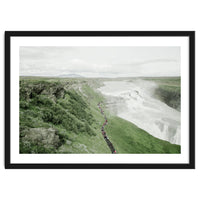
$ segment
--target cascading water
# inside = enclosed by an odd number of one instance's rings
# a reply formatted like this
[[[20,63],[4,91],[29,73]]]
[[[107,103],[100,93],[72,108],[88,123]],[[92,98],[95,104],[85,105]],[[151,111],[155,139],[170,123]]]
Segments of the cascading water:
[[[114,111],[116,115],[133,123],[142,129],[146,131],[152,135],[156,137],[170,142],[174,144],[180,144],[180,112],[170,107],[164,103],[157,99],[153,97],[153,93],[157,86],[156,83],[150,81],[140,80],[137,79],[130,82],[128,81],[108,81],[104,82],[104,86],[99,88],[100,92],[107,97],[107,100],[109,108],[113,113]]]

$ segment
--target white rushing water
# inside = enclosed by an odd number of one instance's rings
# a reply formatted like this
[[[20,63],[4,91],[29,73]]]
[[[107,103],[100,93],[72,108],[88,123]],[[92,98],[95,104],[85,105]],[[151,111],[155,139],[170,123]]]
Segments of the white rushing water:
[[[168,106],[164,103],[158,100],[153,97],[153,93],[157,86],[154,82],[142,80],[135,80],[130,82],[126,81],[110,81],[104,82],[104,86],[100,87],[99,90],[101,93],[107,97],[108,106],[110,110],[116,114],[116,115],[133,123],[142,129],[143,129],[152,135],[156,137],[170,142],[176,144],[180,144],[180,112]]]

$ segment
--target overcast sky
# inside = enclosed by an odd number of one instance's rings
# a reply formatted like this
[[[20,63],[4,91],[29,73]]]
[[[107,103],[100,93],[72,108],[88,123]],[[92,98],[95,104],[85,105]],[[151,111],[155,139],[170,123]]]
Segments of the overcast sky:
[[[124,77],[147,76],[180,76],[180,47],[20,47],[20,76],[57,76],[71,74],[75,74],[87,77]]]

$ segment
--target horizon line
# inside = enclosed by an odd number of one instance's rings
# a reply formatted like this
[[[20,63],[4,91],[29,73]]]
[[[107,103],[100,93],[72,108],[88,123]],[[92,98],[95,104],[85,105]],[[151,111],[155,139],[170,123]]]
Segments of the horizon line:
[[[161,76],[126,76],[110,77],[95,76],[93,77],[80,76],[78,77],[79,76],[75,77],[77,76],[71,77],[70,76],[68,77],[66,75],[66,77],[50,75],[18,75],[21,77],[46,77],[59,78],[139,78],[146,77],[144,78],[153,77],[181,77],[180,75],[170,76],[171,75]]]

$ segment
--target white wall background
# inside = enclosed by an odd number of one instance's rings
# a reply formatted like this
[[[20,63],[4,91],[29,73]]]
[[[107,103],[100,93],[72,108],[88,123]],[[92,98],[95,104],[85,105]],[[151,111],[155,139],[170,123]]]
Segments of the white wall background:
[[[8,200],[14,199],[27,200],[46,199],[50,200],[67,199],[98,199],[137,199],[145,200],[150,199],[154,200],[185,199],[200,199],[199,187],[200,183],[200,160],[198,159],[200,151],[199,140],[199,136],[200,126],[196,127],[196,170],[4,170],[4,102],[3,98],[4,86],[4,31],[7,30],[196,30],[196,77],[199,75],[198,62],[200,27],[199,19],[200,15],[199,11],[198,0],[169,0],[165,1],[155,0],[142,0],[138,1],[132,0],[96,0],[75,0],[71,1],[65,0],[28,0],[1,0],[0,5],[0,29],[1,45],[0,49],[1,75],[1,116],[0,125],[1,129],[0,158],[0,198]],[[200,119],[199,112],[199,104],[196,104],[196,123]],[[200,102],[200,93],[196,93],[196,102]],[[200,78],[196,82],[197,87],[200,83]]]

